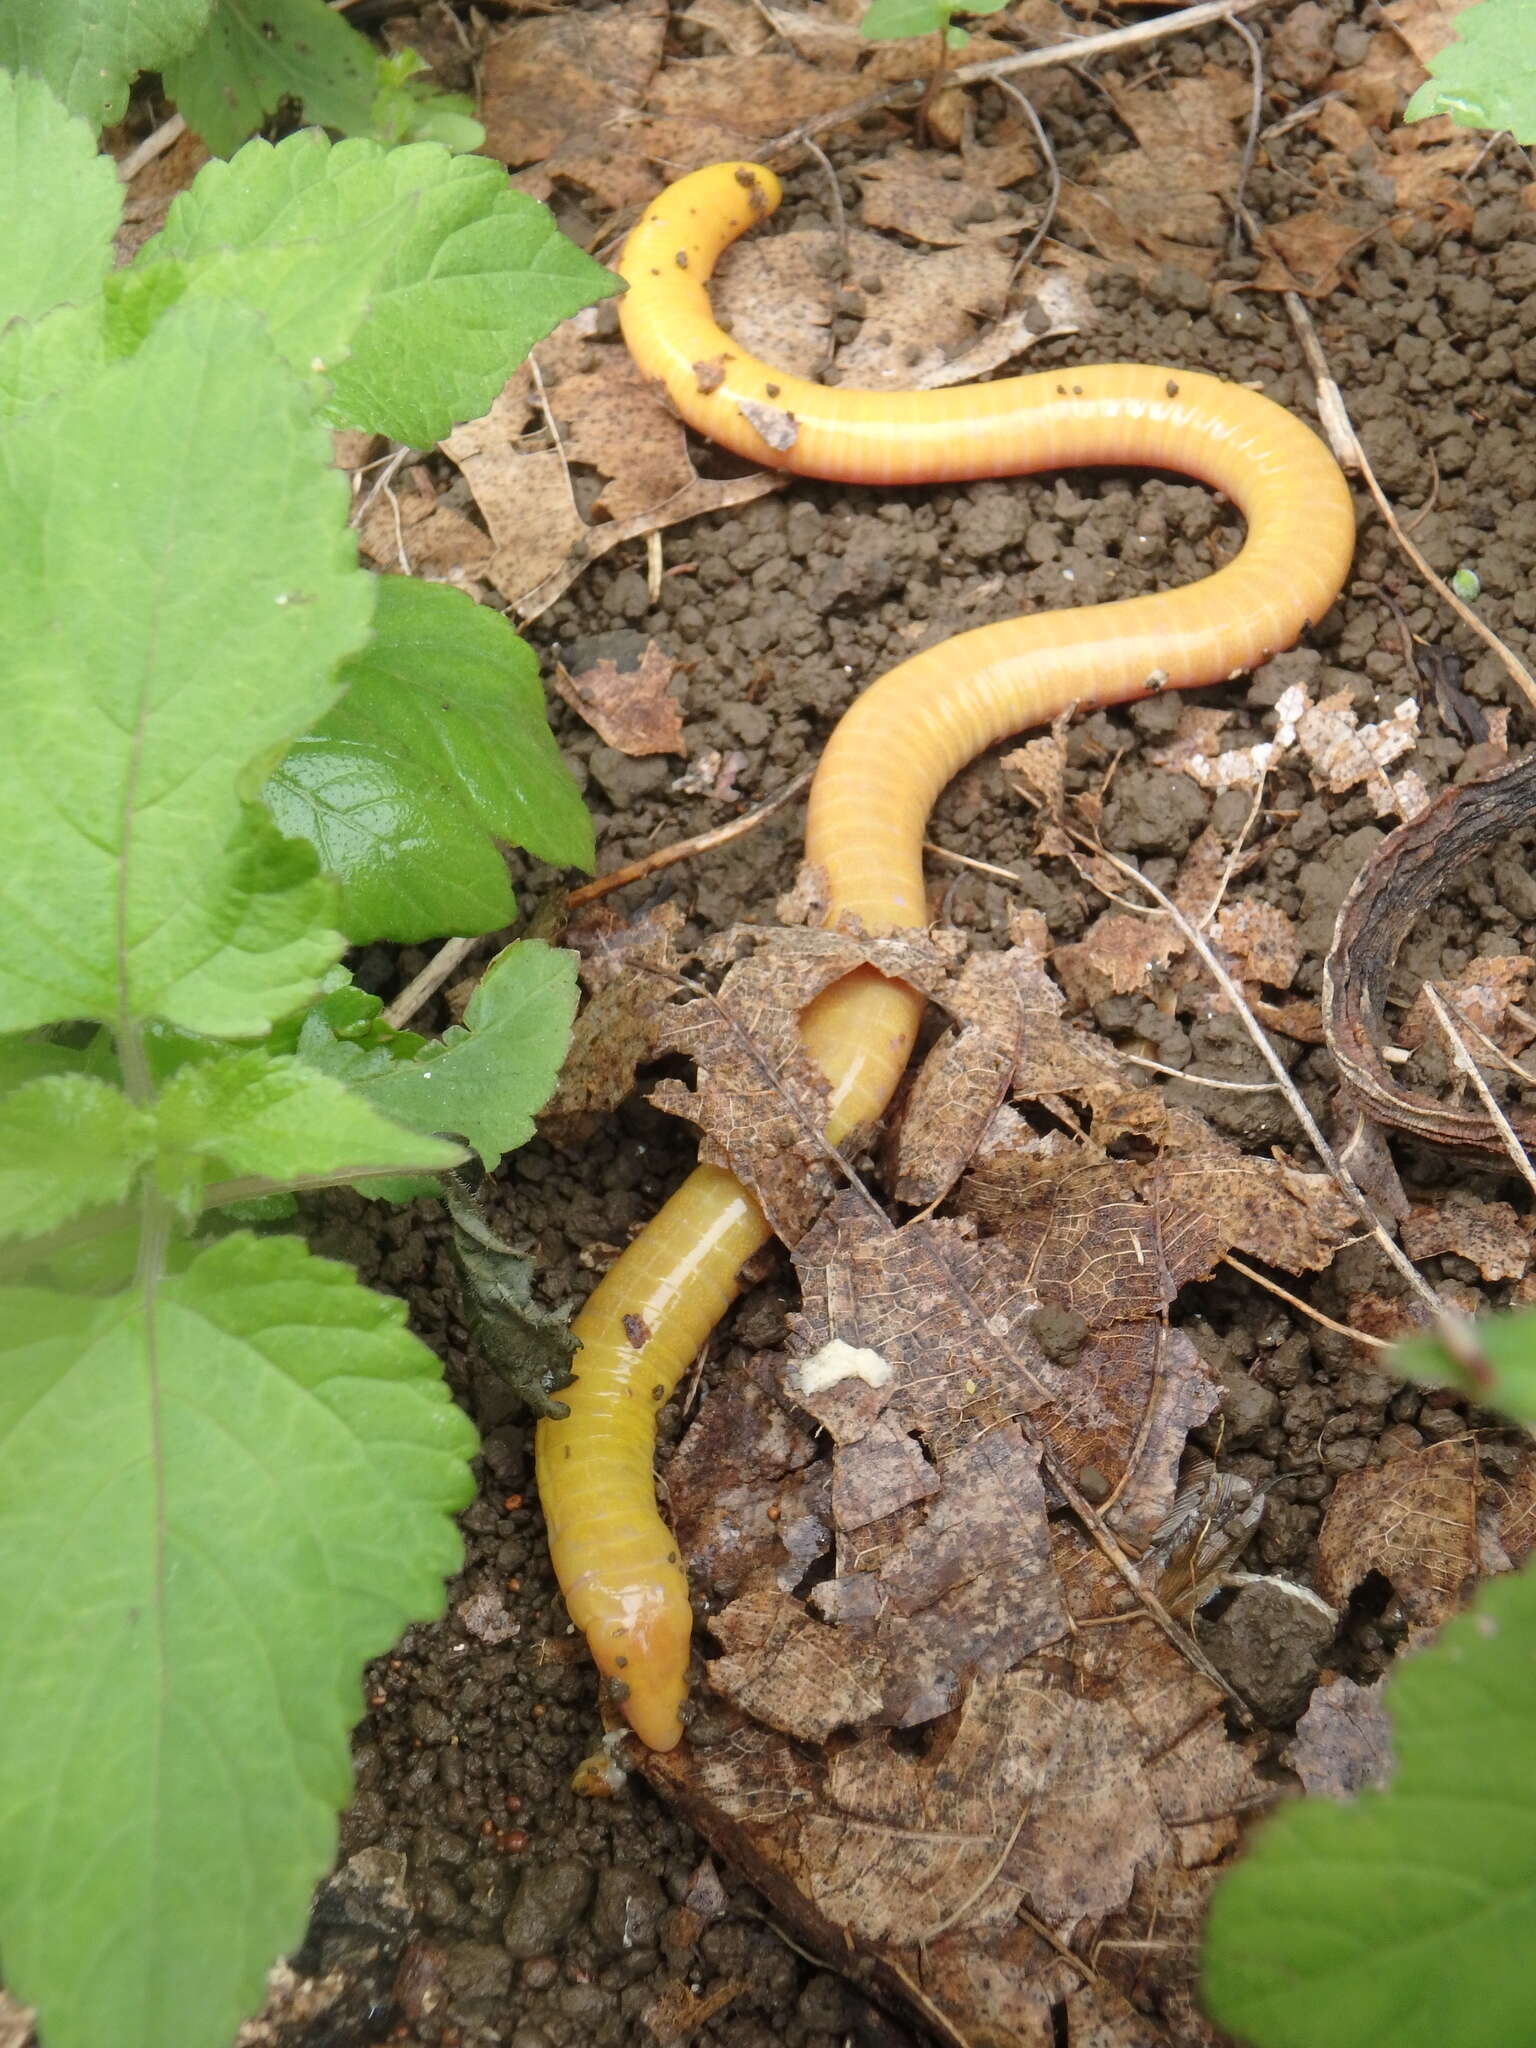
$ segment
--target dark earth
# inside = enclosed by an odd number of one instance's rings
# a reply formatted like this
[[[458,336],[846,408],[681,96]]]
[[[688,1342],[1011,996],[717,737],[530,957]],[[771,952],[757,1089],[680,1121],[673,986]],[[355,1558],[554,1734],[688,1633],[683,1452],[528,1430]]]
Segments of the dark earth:
[[[778,1934],[748,1891],[636,1780],[607,1800],[577,1797],[569,1781],[601,1735],[593,1674],[566,1624],[544,1552],[527,1421],[503,1385],[469,1355],[443,1213],[430,1202],[400,1213],[347,1196],[314,1213],[312,1242],[403,1299],[483,1436],[479,1498],[462,1518],[467,1557],[440,1624],[415,1629],[370,1671],[337,1873],[320,1892],[308,1936],[247,2039],[321,2048],[389,2040],[439,2048],[627,2048],[686,2038],[718,2048],[833,2048],[923,2040]],[[1187,582],[1210,568],[1209,536],[1235,522],[1205,491],[1182,483],[1100,473],[884,493],[801,483],[741,511],[668,532],[661,604],[648,600],[643,544],[600,561],[529,633],[542,656],[568,665],[654,637],[681,661],[688,750],[743,754],[737,787],[753,803],[799,774],[864,683],[916,648],[992,618]],[[1389,224],[1390,198],[1368,175],[1333,203],[1365,239],[1315,317],[1334,372],[1384,487],[1406,516],[1429,501],[1415,538],[1443,574],[1475,563],[1484,618],[1528,661],[1536,652],[1536,467],[1527,390],[1536,376],[1536,213],[1521,206],[1530,167],[1508,141],[1492,145],[1468,185],[1471,232]],[[1324,1506],[1338,1475],[1465,1431],[1466,1410],[1367,1368],[1349,1345],[1229,1273],[1184,1292],[1175,1314],[1227,1386],[1221,1461],[1272,1490],[1246,1566],[1306,1579]],[[1349,692],[1363,720],[1388,716],[1405,693],[1425,700],[1427,733],[1413,761],[1431,788],[1455,776],[1466,751],[1408,668],[1390,596],[1414,633],[1464,656],[1463,688],[1490,706],[1511,692],[1500,665],[1423,591],[1360,491],[1361,535],[1351,583],[1308,647],[1221,691],[1248,743],[1286,681]],[[506,1236],[534,1252],[548,1302],[579,1301],[602,1263],[675,1187],[693,1159],[689,1133],[638,1100],[576,1153],[536,1141],[503,1168],[491,1209]],[[1126,274],[1098,291],[1099,331],[1036,348],[1029,368],[1106,358],[1196,367],[1255,385],[1310,419],[1314,392],[1277,296],[1218,297],[1192,272],[1167,268],[1145,290]],[[934,911],[975,935],[1005,935],[1010,909],[1038,908],[1057,942],[1079,935],[1102,906],[1064,862],[1032,859],[1032,823],[990,758],[965,772],[942,798],[931,833],[940,844],[1018,870],[1019,886],[935,865]],[[1382,1669],[1401,1631],[1367,1591],[1337,1644],[1321,1619],[1265,1588],[1248,1588],[1201,1619],[1203,1645],[1283,1737],[1323,1659],[1365,1683]],[[1248,808],[1246,792],[1215,798],[1141,758],[1177,721],[1178,701],[1155,700],[1075,724],[1069,753],[1076,787],[1096,786],[1116,759],[1104,839],[1164,882],[1212,812],[1230,831]],[[1261,860],[1243,884],[1299,922],[1307,957],[1296,988],[1315,998],[1338,903],[1383,830],[1363,792],[1321,799],[1299,766],[1271,781]],[[553,723],[598,818],[601,868],[718,825],[729,809],[674,789],[676,760],[618,755],[555,701]],[[738,920],[766,921],[796,872],[801,814],[792,807],[746,839],[614,898],[626,912],[672,897],[694,942]],[[1518,850],[1475,865],[1409,948],[1411,975],[1455,973],[1473,955],[1536,951],[1536,887]],[[1099,1006],[1098,1028],[1175,1068],[1248,1081],[1265,1076],[1231,1020],[1200,1023],[1130,995]],[[711,1347],[710,1380],[781,1338],[794,1294],[786,1263],[746,1295]],[[1068,78],[1049,111],[1064,176],[1122,142],[1105,98]],[[1299,1138],[1277,1097],[1172,1089],[1252,1150]],[[1312,142],[1300,127],[1266,142],[1245,197],[1258,220],[1300,204]],[[1369,1243],[1302,1288],[1329,1314],[1402,1286]],[[1411,1187],[1510,1194],[1498,1173],[1410,1147],[1398,1155]],[[1264,7],[1247,18],[1266,45],[1266,126],[1309,97]],[[1240,60],[1230,35],[1215,30],[1133,53],[1171,75]],[[1361,61],[1374,8],[1320,8],[1336,65]],[[1325,1118],[1334,1075],[1325,1052],[1280,1039],[1313,1112]],[[428,955],[371,950],[359,976],[392,996]],[[1467,1305],[1497,1302],[1465,1261],[1446,1255],[1425,1271]],[[680,1980],[702,2000],[736,1982],[735,1997],[690,2033],[676,2016]],[[815,177],[792,178],[786,218],[805,224],[818,207]],[[857,161],[857,130],[823,138],[836,167]],[[1485,1470],[1508,1469],[1507,1441],[1479,1429]],[[560,879],[536,872],[522,881],[528,915]],[[1256,261],[1234,257],[1217,280],[1251,280]],[[579,239],[602,225],[561,215]],[[982,131],[999,104],[980,95]]]

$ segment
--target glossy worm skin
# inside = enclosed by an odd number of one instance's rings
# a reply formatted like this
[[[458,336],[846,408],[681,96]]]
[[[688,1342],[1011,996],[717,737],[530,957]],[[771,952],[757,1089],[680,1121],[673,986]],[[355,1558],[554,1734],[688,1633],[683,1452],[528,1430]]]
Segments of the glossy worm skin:
[[[962,765],[999,739],[1079,704],[1108,704],[1232,677],[1291,644],[1332,603],[1348,570],[1354,539],[1353,507],[1342,475],[1317,436],[1270,400],[1197,372],[1113,363],[912,394],[822,387],[772,369],[737,346],[712,319],[706,285],[720,253],[779,203],[779,180],[759,165],[727,163],[681,178],[654,201],[628,240],[620,267],[629,287],[619,312],[635,362],[695,429],[761,465],[860,484],[933,482],[1104,464],[1191,474],[1231,497],[1246,519],[1247,541],[1229,564],[1189,588],[1085,609],[1028,616],[962,633],[891,670],[856,700],[829,740],[808,801],[807,856],[827,872],[832,918],[851,911],[873,932],[927,923],[920,846],[932,801]],[[655,1414],[736,1292],[739,1267],[771,1234],[752,1197],[724,1170],[700,1166],[609,1271],[574,1324],[581,1341],[568,1419],[538,1425],[538,1478],[556,1571],[571,1615],[640,1739],[664,1751],[680,1739],[691,1626],[686,1580],[654,1497]],[[832,1138],[885,1109],[912,1048],[923,1001],[913,990],[863,970],[835,986],[804,1017],[804,1038],[832,1084]]]

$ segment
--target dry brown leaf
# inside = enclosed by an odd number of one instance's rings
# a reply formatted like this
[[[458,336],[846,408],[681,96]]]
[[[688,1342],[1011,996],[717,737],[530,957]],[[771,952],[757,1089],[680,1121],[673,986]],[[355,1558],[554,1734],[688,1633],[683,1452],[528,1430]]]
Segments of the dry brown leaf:
[[[1020,211],[1017,201],[999,204],[995,163],[987,167],[994,176],[969,161],[963,174],[955,177],[956,162],[950,154],[898,148],[860,168],[864,225],[874,230],[893,230],[936,247],[949,247],[1015,236],[1034,226],[1033,211]],[[1038,160],[1029,152],[1014,175],[1031,174],[1039,168]]]
[[[1465,1021],[1511,1057],[1519,1056],[1536,1036],[1536,1030],[1528,1020],[1529,981],[1536,961],[1522,954],[1477,956],[1454,978],[1433,983],[1456,1021]],[[1408,1049],[1443,1044],[1442,1030],[1422,990],[1403,1018],[1394,1036]]]
[[[1532,1227],[1506,1203],[1481,1199],[1464,1190],[1454,1190],[1438,1203],[1416,1203],[1402,1222],[1402,1249],[1415,1261],[1450,1252],[1473,1262],[1485,1281],[1518,1280],[1525,1274],[1532,1248]]]
[[[546,445],[529,367],[515,374],[485,417],[457,427],[441,445],[465,477],[494,545],[484,573],[522,618],[532,618],[551,605],[592,560],[627,542],[685,519],[740,504],[782,487],[783,478],[761,472],[717,481],[698,477],[687,455],[684,430],[616,343],[595,345],[596,314],[589,311],[566,322],[538,351],[545,402],[556,421],[575,422],[578,447],[608,478],[597,503],[609,507],[637,507],[591,525],[581,516],[572,491],[569,447]],[[566,385],[578,394],[603,393],[597,424],[584,428]]]
[[[1246,896],[1225,903],[1213,923],[1212,936],[1240,982],[1282,989],[1288,988],[1302,962],[1301,940],[1291,919],[1275,906]]]
[[[851,72],[839,73],[780,51],[755,54],[698,57],[670,64],[652,80],[648,104],[651,111],[674,119],[713,124],[740,137],[735,155],[752,153],[740,145],[748,138],[774,137],[812,117],[837,111],[869,95],[865,81]]]
[[[915,1076],[893,1144],[892,1186],[901,1201],[923,1208],[941,1199],[966,1166],[1007,1093],[1056,1094],[1087,1084],[1104,1085],[1121,1077],[1115,1055],[1084,1034],[1067,1031],[1060,1023],[1061,996],[1029,951],[977,955],[967,962],[943,1002],[957,1024],[938,1041]]]
[[[1392,1772],[1391,1721],[1380,1699],[1382,1681],[1366,1689],[1347,1677],[1334,1677],[1317,1688],[1291,1742],[1283,1753],[1285,1762],[1297,1773],[1308,1795],[1348,1800],[1367,1787],[1385,1785]]]
[[[665,903],[625,921],[599,905],[565,928],[564,941],[580,955],[580,976],[588,997],[576,1020],[570,1049],[554,1095],[541,1117],[541,1127],[559,1142],[573,1141],[587,1134],[592,1114],[616,1109],[634,1089],[636,1066],[652,1057],[665,1010],[676,994],[678,964],[675,939],[682,920],[677,906]]]
[[[1385,772],[1386,766],[1417,745],[1419,734],[1419,707],[1413,699],[1401,700],[1390,719],[1361,725],[1348,692],[1339,692],[1312,706],[1303,687],[1295,686],[1295,693],[1303,700],[1298,711],[1288,702],[1293,692],[1286,691],[1276,709],[1282,718],[1294,718],[1298,742],[1312,765],[1325,777],[1329,790],[1338,795],[1362,783],[1367,784],[1377,816],[1396,810],[1402,817],[1416,814],[1404,806]]]
[[[972,380],[1033,345],[1039,318],[1031,305],[1007,306],[1012,255],[989,244],[921,252],[857,227],[847,235],[847,270],[865,304],[858,331],[837,352],[837,375],[843,382],[908,389]],[[802,230],[738,244],[712,298],[723,323],[752,352],[796,374],[816,377],[825,369],[835,300],[831,277],[843,267],[844,250],[831,232]]]
[[[821,1743],[838,1727],[865,1725],[880,1711],[883,1658],[852,1633],[813,1619],[801,1603],[769,1585],[758,1584],[711,1619],[710,1628],[725,1653],[709,1665],[711,1689],[760,1722],[805,1741]]]
[[[1313,208],[1261,228],[1256,238],[1263,260],[1250,288],[1268,291],[1293,291],[1309,297],[1324,297],[1338,286],[1348,259],[1370,238],[1369,233],[1344,223],[1322,210]]]
[[[601,661],[573,676],[558,661],[552,678],[559,695],[614,749],[633,757],[665,753],[686,754],[679,707],[667,688],[680,665],[654,641],[647,642],[637,669],[620,670],[613,661]]]
[[[541,14],[522,20],[487,46],[480,70],[480,115],[486,129],[486,152],[515,170],[534,165],[514,182],[537,198],[547,198],[558,178],[584,187],[610,209],[644,202],[660,189],[665,177],[633,147],[625,126],[639,111],[662,55],[668,10],[659,0],[627,0],[625,6]]]
[[[944,984],[948,965],[935,947],[920,937],[864,941],[831,931],[746,931],[740,936],[758,948],[731,968],[716,995],[702,992],[663,1014],[656,1048],[685,1054],[697,1063],[696,1085],[666,1079],[651,1090],[651,1102],[700,1126],[702,1161],[727,1167],[758,1199],[776,1234],[791,1246],[797,1241],[835,1187],[835,1169],[820,1135],[827,1118],[827,1080],[800,1040],[799,1015],[826,987],[863,964],[936,993]],[[737,942],[727,934],[722,950]]]
[[[706,1993],[698,1993],[681,1979],[669,1979],[658,1994],[640,2012],[641,2021],[662,2048],[679,2048],[750,1987],[745,1979],[730,1976],[716,1984]]]
[[[1073,1009],[1088,1010],[1107,997],[1149,990],[1157,984],[1161,970],[1184,952],[1188,943],[1173,920],[1161,912],[1143,916],[1117,910],[1102,912],[1080,941],[1057,947],[1051,960]]]
[[[1225,237],[1240,159],[1240,131],[1248,111],[1249,87],[1240,74],[1208,65],[1199,76],[1111,93],[1118,116],[1138,139],[1139,148],[1099,158],[1095,181],[1119,217],[1144,248],[1157,249],[1199,269],[1208,270]]]
[[[406,573],[463,585],[488,573],[493,550],[489,537],[462,512],[440,499],[428,473],[420,467],[410,470],[396,488],[381,490],[358,526],[360,548],[372,563],[388,573]]]
[[[1461,1440],[1429,1446],[1395,1459],[1383,1467],[1341,1475],[1330,1498],[1318,1540],[1317,1590],[1340,1609],[1369,1572],[1378,1571],[1392,1586],[1411,1629],[1435,1628],[1462,1604],[1479,1569],[1477,1518],[1477,1456],[1474,1444]]]

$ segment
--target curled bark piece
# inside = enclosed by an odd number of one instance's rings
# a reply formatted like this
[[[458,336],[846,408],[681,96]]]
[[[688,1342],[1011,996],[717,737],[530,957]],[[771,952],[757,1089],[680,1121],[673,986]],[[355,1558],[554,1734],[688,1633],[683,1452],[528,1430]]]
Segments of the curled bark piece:
[[[1348,1090],[1377,1122],[1430,1141],[1459,1149],[1505,1154],[1506,1146],[1488,1115],[1479,1107],[1449,1108],[1429,1096],[1402,1086],[1381,1056],[1390,973],[1410,929],[1467,864],[1530,821],[1536,809],[1536,757],[1535,753],[1514,766],[1461,787],[1446,789],[1420,816],[1389,834],[1367,863],[1344,901],[1325,966],[1323,1007],[1326,1041]],[[1536,1115],[1512,1109],[1508,1118],[1523,1146],[1536,1148]]]

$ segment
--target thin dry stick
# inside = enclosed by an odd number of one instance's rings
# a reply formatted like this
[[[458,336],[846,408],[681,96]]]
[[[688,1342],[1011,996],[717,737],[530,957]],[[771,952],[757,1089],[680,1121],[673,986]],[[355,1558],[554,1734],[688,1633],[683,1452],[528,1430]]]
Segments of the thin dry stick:
[[[1431,982],[1425,982],[1423,992],[1458,1068],[1471,1083],[1498,1132],[1512,1163],[1531,1188],[1536,1192],[1536,1170],[1513,1129],[1506,1114],[1498,1103],[1460,1034],[1441,995]]]
[[[1179,1069],[1116,1048],[1116,1055],[1120,1060],[1192,1085],[1240,1093],[1276,1093],[1276,1083],[1242,1082],[1219,1078]]]
[[[476,936],[454,938],[446,942],[384,1013],[384,1021],[393,1029],[402,1029],[479,941]]]
[[[348,522],[355,528],[360,526],[381,492],[390,490],[398,471],[414,452],[408,447],[398,446],[383,461],[368,466],[378,469],[379,473],[373,480],[365,496],[354,506]]]
[[[1163,891],[1132,864],[1080,834],[1075,834],[1083,844],[1143,889],[1171,919],[1193,947],[1242,1022],[1318,1156],[1389,1259],[1428,1308],[1437,1316],[1444,1311],[1438,1296],[1382,1226],[1365,1195],[1345,1169],[1316,1122],[1238,986],[1206,938]]]
[[[117,173],[121,182],[127,184],[149,163],[159,158],[186,132],[186,121],[179,113],[168,118],[117,164]]]
[[[1062,181],[1058,162],[1048,134],[1034,105],[1021,90],[1006,80],[1000,78],[993,81],[1000,92],[1016,102],[1023,112],[1033,132],[1050,180],[1050,189],[1043,213],[1029,241],[1014,262],[1008,281],[1010,288],[1032,260],[1051,228],[1060,201]]]
[[[1251,62],[1251,91],[1249,124],[1233,197],[1232,254],[1239,254],[1246,229],[1244,199],[1245,189],[1253,168],[1258,146],[1263,106],[1264,73],[1262,46],[1246,23],[1233,18],[1227,25],[1247,44]]]
[[[1532,705],[1536,707],[1536,680],[1496,633],[1465,604],[1427,561],[1403,526],[1376,477],[1350,418],[1305,304],[1297,294],[1284,293],[1287,311],[1318,385],[1320,410],[1335,452],[1345,467],[1355,469],[1364,481],[1382,517],[1403,552],[1440,597],[1498,658],[1503,668]],[[1348,455],[1338,446],[1328,414],[1336,405],[1338,423],[1347,440]]]
[[[1392,1349],[1390,1342],[1340,1323],[1317,1309],[1229,1252],[1223,1255],[1223,1262],[1247,1280],[1278,1297],[1304,1316],[1356,1343],[1381,1350]]]
[[[566,900],[568,909],[574,909],[672,865],[745,836],[804,792],[811,780],[815,770],[806,770],[772,797],[728,823],[687,840],[664,847],[571,891]]]
[[[947,74],[950,83],[965,85],[1080,61],[1220,22],[1229,22],[1263,4],[1265,0],[1201,0],[1196,4],[1155,19],[1019,53],[1006,58],[958,67]],[[909,80],[885,89],[865,99],[806,121],[765,146],[764,155],[777,156],[814,135],[855,121],[924,92],[925,80]]]

